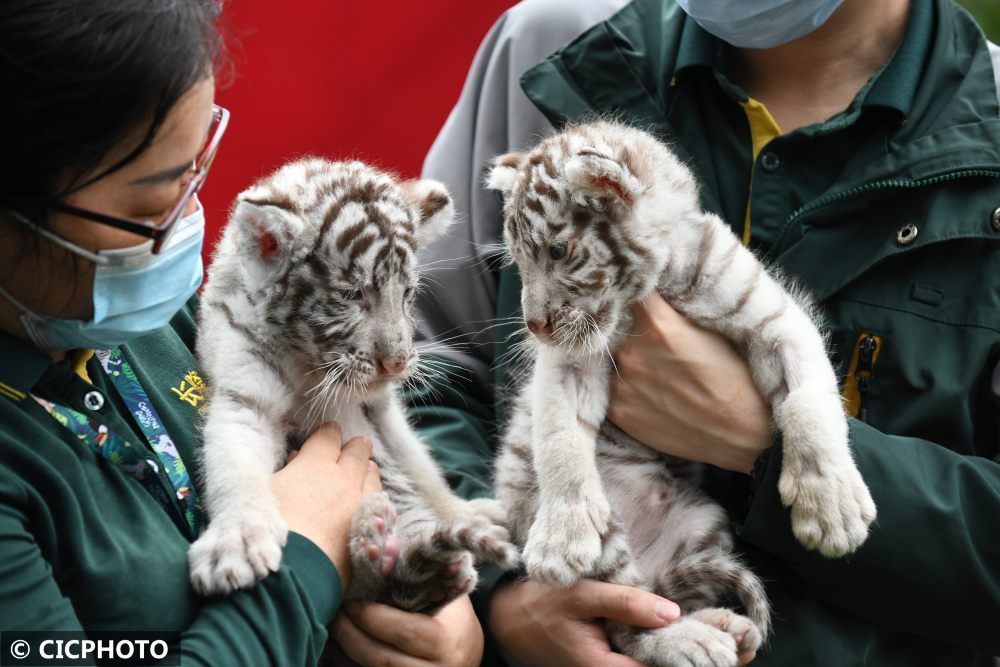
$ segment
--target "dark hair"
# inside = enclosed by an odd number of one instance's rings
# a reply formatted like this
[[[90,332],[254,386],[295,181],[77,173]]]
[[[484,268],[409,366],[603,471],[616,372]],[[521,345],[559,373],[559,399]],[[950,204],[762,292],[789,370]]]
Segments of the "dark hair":
[[[143,140],[121,161],[86,181],[91,182],[126,165],[146,149],[171,108],[193,86],[216,68],[221,52],[221,38],[215,22],[221,9],[218,0],[1,0],[0,5],[0,201],[0,217],[10,219],[2,213],[12,208],[44,225],[46,204],[88,184],[82,181],[122,141],[145,128]]]

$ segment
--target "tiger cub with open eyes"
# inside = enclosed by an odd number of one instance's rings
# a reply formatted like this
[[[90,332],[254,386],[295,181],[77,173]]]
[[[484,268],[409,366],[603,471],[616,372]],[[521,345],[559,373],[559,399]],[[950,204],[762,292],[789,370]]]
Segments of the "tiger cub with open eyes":
[[[801,298],[791,295],[740,242],[719,217],[701,210],[694,175],[660,142],[645,132],[620,124],[603,121],[567,127],[528,152],[499,156],[488,177],[488,186],[504,194],[504,239],[523,282],[521,302],[524,318],[535,342],[533,373],[518,394],[497,467],[496,489],[530,578],[565,587],[584,576],[649,589],[681,604],[683,617],[659,630],[641,630],[608,622],[610,637],[627,655],[654,665],[736,666],[738,655],[756,650],[769,631],[770,609],[762,583],[733,553],[733,541],[724,510],[698,488],[698,466],[645,448],[607,421],[610,356],[631,326],[630,306],[656,290],[685,317],[734,341],[749,363],[755,383],[772,408],[775,425],[782,435],[783,464],[779,484],[780,499],[791,508],[792,530],[800,542],[830,558],[850,553],[863,543],[877,511],[852,458],[837,381],[820,334]],[[736,594],[750,618],[718,605],[730,591]]]
[[[308,435],[322,422],[337,420],[346,438],[369,434],[385,492],[365,498],[353,521],[350,542],[353,575],[347,599],[379,599],[407,610],[420,610],[471,591],[477,581],[474,560],[492,561],[513,568],[516,559],[498,503],[487,500],[465,501],[452,494],[441,472],[407,421],[396,386],[415,371],[412,303],[417,281],[417,248],[440,234],[453,222],[453,203],[441,184],[427,180],[401,181],[361,163],[305,159],[286,165],[240,194],[215,253],[200,305],[197,351],[210,390],[201,460],[210,524],[189,552],[192,583],[202,594],[227,593],[250,585],[279,566],[287,531],[270,488],[271,474],[286,461],[289,441]]]

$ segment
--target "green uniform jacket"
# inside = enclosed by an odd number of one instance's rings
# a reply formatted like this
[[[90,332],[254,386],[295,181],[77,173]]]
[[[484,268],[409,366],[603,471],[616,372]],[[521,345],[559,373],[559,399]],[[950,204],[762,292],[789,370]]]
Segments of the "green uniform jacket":
[[[188,582],[187,552],[190,538],[177,510],[166,511],[139,483],[78,441],[31,397],[32,393],[90,415],[137,446],[147,443],[95,357],[86,364],[91,385],[74,372],[71,361],[57,363],[27,344],[0,334],[0,630],[180,631],[182,664],[217,667],[274,665],[282,667],[315,664],[326,638],[326,627],[340,603],[340,581],[334,565],[318,547],[300,535],[290,534],[281,568],[254,588],[228,597],[205,600],[196,596]],[[193,301],[165,328],[121,347],[186,463],[193,468],[201,438],[198,428],[203,398],[192,353],[194,333]]]
[[[742,234],[748,198],[752,203],[750,245],[760,256],[807,286],[821,305],[831,337],[831,355],[854,415],[863,408],[867,423],[852,418],[850,429],[855,456],[880,512],[868,542],[851,557],[832,561],[799,547],[775,488],[780,465],[780,441],[753,490],[747,477],[715,470],[709,489],[730,511],[740,547],[767,584],[776,619],[772,640],[753,665],[837,666],[856,665],[987,665],[1000,650],[1000,367],[1000,109],[989,45],[972,19],[949,0],[915,0],[906,35],[897,52],[845,112],[827,122],[776,138],[754,160],[743,92],[726,78],[726,53],[671,2],[636,0],[534,67],[520,79],[525,93],[554,125],[609,111],[662,135],[695,170],[703,185],[703,203]],[[427,439],[450,451],[461,439],[480,461],[487,461],[505,412],[500,397],[508,381],[502,362],[517,323],[489,330],[496,381],[492,388],[469,380],[478,369],[452,375],[436,405],[419,410]],[[466,267],[467,282],[450,273],[436,303],[427,301],[427,321],[446,321],[447,310],[492,264],[482,261]],[[492,270],[495,317],[519,316],[519,282],[514,269]],[[480,247],[499,240],[473,205],[471,238]],[[455,479],[478,494],[489,480],[486,463],[475,486],[468,467]],[[472,184],[486,164],[476,161],[468,168]]]

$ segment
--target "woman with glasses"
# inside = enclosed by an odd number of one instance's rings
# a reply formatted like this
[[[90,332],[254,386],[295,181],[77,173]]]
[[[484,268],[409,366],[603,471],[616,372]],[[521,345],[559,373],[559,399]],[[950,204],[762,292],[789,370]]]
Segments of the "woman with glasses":
[[[314,665],[321,651],[347,575],[346,533],[359,497],[379,487],[364,440],[342,444],[336,426],[322,427],[273,481],[290,533],[281,568],[254,588],[223,599],[198,599],[188,585],[186,553],[205,521],[194,464],[200,442],[198,423],[209,390],[193,359],[193,297],[202,279],[203,210],[197,198],[229,121],[229,112],[213,104],[215,64],[220,52],[216,4],[207,0],[8,0],[0,4],[0,346],[0,632],[49,631],[174,631],[185,665]]]

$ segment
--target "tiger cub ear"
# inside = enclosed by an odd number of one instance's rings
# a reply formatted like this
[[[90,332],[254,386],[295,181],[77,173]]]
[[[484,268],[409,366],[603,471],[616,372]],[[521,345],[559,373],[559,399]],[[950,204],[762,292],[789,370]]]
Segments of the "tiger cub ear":
[[[250,190],[239,195],[235,204],[232,216],[233,221],[238,224],[241,232],[241,246],[251,255],[265,263],[270,263],[287,254],[295,240],[303,233],[305,226],[301,219],[294,213],[294,206],[285,198],[266,195]]]
[[[493,161],[485,180],[486,188],[502,192],[506,197],[513,189],[518,177],[520,168],[524,157],[523,153],[513,152],[497,156]]]
[[[405,198],[415,210],[417,219],[417,227],[415,231],[416,240],[419,245],[423,246],[442,235],[454,222],[455,216],[453,201],[446,188],[442,183],[431,179],[414,179],[399,183]]]
[[[589,196],[616,196],[625,204],[631,206],[635,200],[645,189],[644,184],[632,174],[627,166],[593,149],[583,149],[566,161],[565,170],[568,182]]]

